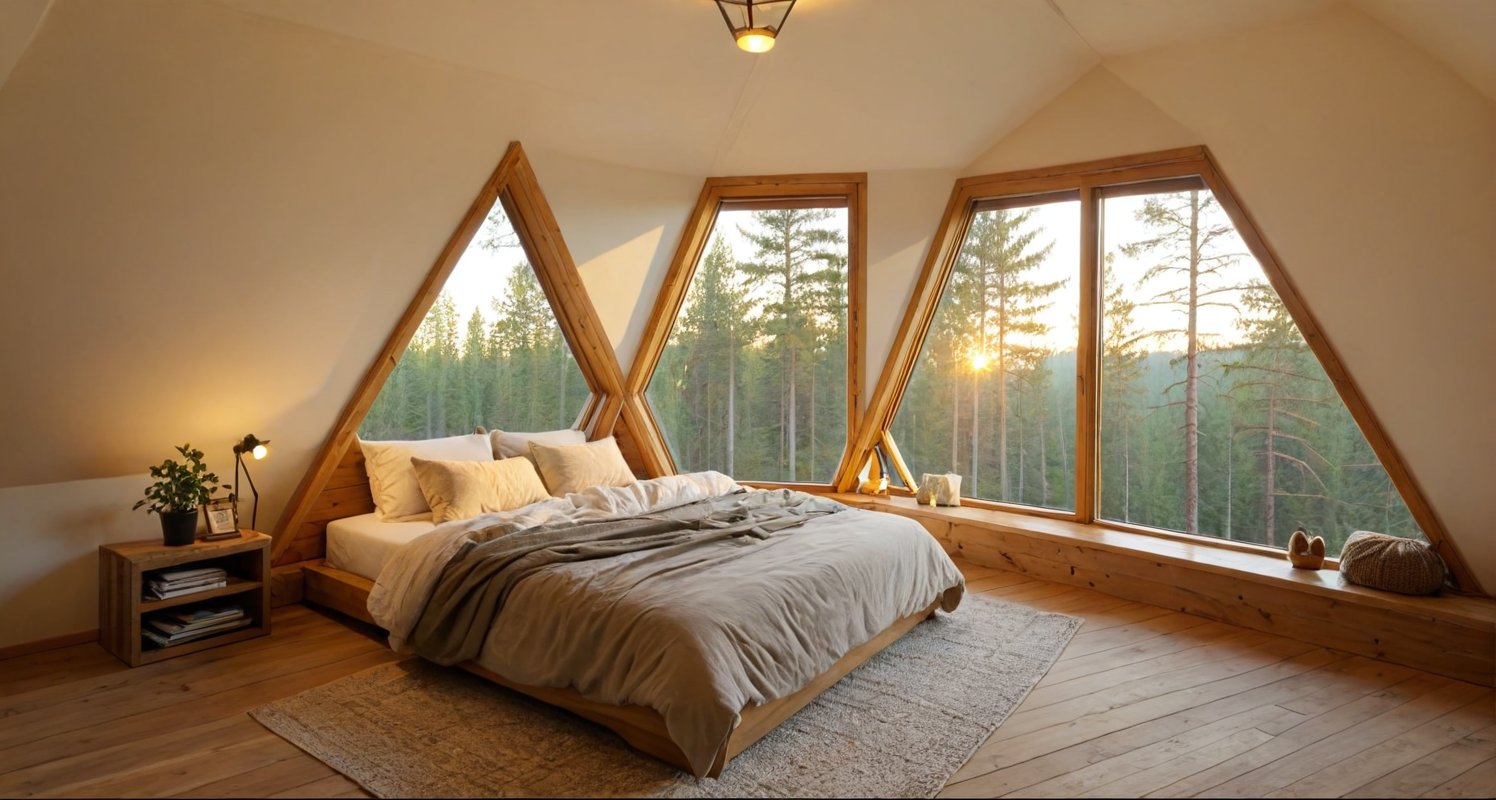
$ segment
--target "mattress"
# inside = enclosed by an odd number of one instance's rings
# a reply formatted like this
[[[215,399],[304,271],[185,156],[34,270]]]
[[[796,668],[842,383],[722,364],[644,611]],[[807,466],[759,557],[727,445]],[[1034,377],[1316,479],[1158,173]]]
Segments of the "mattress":
[[[326,559],[329,566],[359,575],[370,580],[377,580],[386,563],[402,545],[432,530],[436,526],[429,519],[393,522],[382,521],[376,512],[335,520],[329,523],[326,530]]]

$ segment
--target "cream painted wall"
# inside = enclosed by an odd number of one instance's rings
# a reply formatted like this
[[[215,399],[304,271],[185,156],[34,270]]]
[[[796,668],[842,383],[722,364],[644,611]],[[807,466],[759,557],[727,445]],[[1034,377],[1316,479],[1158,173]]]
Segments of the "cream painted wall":
[[[1164,149],[1200,145],[1202,139],[1124,83],[1104,67],[1097,67],[1075,82],[1069,88],[960,172],[964,176],[984,175],[1065,164]]]
[[[103,544],[160,537],[160,529],[154,517],[129,510],[149,478],[143,474],[110,478],[0,489],[0,545],[7,555],[0,559],[0,647],[91,630],[97,627],[98,547]]]
[[[867,301],[865,318],[867,356],[863,379],[865,404],[871,398],[902,320],[916,280],[957,176],[955,170],[906,170],[869,173]]]
[[[527,147],[527,152],[591,299],[626,374],[687,219],[701,189],[704,179],[617,166]]]
[[[966,175],[1023,168],[1201,143],[1210,147],[1460,549],[1488,591],[1496,589],[1496,537],[1491,534],[1490,476],[1496,473],[1496,429],[1491,423],[1496,377],[1489,368],[1496,343],[1489,307],[1496,290],[1496,231],[1489,219],[1496,206],[1496,106],[1425,53],[1354,9],[1337,8],[1302,21],[1106,61],[965,170]]]
[[[641,323],[634,306],[644,283],[657,282],[702,179],[606,166],[528,144],[548,139],[535,111],[551,101],[529,85],[202,2],[83,4],[58,1],[0,93],[0,263],[5,266],[0,318],[7,374],[26,377],[0,392],[0,417],[16,421],[0,437],[0,548],[0,646],[85,629],[95,625],[94,572],[98,542],[160,535],[154,518],[127,510],[147,482],[144,471],[185,440],[206,450],[211,469],[232,473],[231,444],[248,431],[272,440],[272,457],[254,466],[262,498],[258,526],[269,530],[346,400],[458,221],[512,138],[525,141],[572,248],[614,344],[632,349]]]

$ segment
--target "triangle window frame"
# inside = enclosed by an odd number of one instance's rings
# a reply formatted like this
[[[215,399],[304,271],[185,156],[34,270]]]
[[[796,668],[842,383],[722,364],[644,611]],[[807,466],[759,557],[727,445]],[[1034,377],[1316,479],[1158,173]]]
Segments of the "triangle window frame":
[[[348,506],[372,505],[363,475],[347,476],[350,486],[336,485],[340,468],[357,438],[357,431],[427,314],[438,299],[450,275],[496,204],[501,202],[590,392],[574,426],[593,440],[615,434],[624,400],[622,371],[521,142],[513,141],[456,227],[372,363],[355,388],[273,529],[272,563],[278,566],[322,557],[326,521],[349,515]],[[632,447],[620,446],[635,471],[640,469]],[[331,504],[339,508],[324,519],[317,508]],[[349,497],[333,496],[353,492]]]
[[[1203,145],[1044,168],[963,178],[956,181],[921,270],[885,365],[836,481],[838,492],[855,491],[864,475],[896,477],[912,489],[912,474],[890,431],[974,216],[1004,199],[1075,191],[1081,199],[1080,340],[1077,353],[1076,466],[1075,512],[1070,513],[1004,503],[963,500],[963,504],[1141,532],[1222,548],[1281,554],[1280,549],[1104,520],[1099,516],[1099,351],[1101,254],[1098,250],[1101,200],[1137,184],[1152,192],[1172,181],[1202,184],[1213,194],[1283,304],[1428,541],[1448,565],[1457,585],[1470,592],[1483,591],[1393,444],[1265,238],[1227,181],[1209,150]],[[913,494],[895,482],[896,493]]]

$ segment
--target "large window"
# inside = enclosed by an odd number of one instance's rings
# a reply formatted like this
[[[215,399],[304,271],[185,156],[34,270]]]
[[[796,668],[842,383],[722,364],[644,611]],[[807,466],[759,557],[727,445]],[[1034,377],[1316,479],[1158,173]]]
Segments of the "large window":
[[[723,201],[645,392],[678,471],[718,470],[744,480],[829,483],[843,455],[848,434],[849,276],[847,204],[798,200],[779,204],[759,200],[742,205]]]
[[[901,475],[953,472],[963,476],[962,492],[975,503],[1158,533],[1209,536],[1251,546],[1283,547],[1297,527],[1324,538],[1333,554],[1356,529],[1438,541],[1437,522],[1392,456],[1392,451],[1321,335],[1306,337],[1299,324],[1313,325],[1301,303],[1279,297],[1287,282],[1254,230],[1237,228],[1245,218],[1202,148],[959,181],[884,376],[837,483],[843,491],[855,487],[858,469],[881,450]]]
[[[969,497],[1063,510],[1075,509],[1075,369],[1078,340],[1080,202],[1071,194],[980,204],[975,210],[891,429],[913,473],[954,472],[964,475],[962,492]]]
[[[475,426],[517,431],[539,431],[573,427],[590,395],[588,386],[574,358],[501,199],[497,201],[457,263],[358,430],[365,439],[421,439],[473,432]]]
[[[1413,538],[1421,531],[1290,315],[1210,190],[1201,183],[1185,187],[1176,182],[1156,187],[1146,184],[1102,195],[1103,277],[1100,455],[1100,515],[1108,520],[1282,547],[1297,527],[1325,537],[1331,552],[1337,552],[1348,533],[1361,528]]]

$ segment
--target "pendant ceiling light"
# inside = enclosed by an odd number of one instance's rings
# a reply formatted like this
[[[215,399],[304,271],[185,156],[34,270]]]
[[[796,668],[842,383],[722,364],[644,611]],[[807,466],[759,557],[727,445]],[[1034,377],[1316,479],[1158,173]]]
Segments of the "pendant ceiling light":
[[[747,52],[756,53],[766,52],[773,48],[775,40],[796,0],[715,0],[739,47]]]

